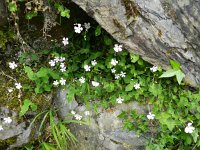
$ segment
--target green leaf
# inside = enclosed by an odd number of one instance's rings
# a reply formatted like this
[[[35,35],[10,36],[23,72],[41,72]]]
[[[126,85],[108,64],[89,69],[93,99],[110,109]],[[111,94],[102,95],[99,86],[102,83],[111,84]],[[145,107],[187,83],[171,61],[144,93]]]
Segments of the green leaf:
[[[109,46],[112,45],[112,41],[108,36],[104,36],[104,41],[105,45]]]
[[[95,36],[99,36],[101,33],[101,26],[97,26],[95,32]]]
[[[132,83],[128,84],[125,88],[125,91],[129,91],[133,90],[134,84],[135,83],[130,82]]]
[[[9,2],[8,7],[9,11],[12,12],[16,12],[17,10],[17,6],[15,2]]]
[[[48,72],[48,69],[46,68],[42,68],[44,67],[40,68],[40,70],[36,73],[37,77],[40,77],[38,78],[43,77],[47,76]]]
[[[21,116],[23,116],[29,109],[30,106],[33,112],[34,111],[37,109],[37,105],[36,105],[29,100],[30,99],[25,99],[23,104],[21,108],[21,110],[19,114]]]
[[[27,12],[25,16],[25,17],[27,20],[31,20],[33,17],[37,16],[38,13],[36,12]]]
[[[31,80],[35,80],[36,79],[36,75],[35,74],[30,67],[26,66],[24,67],[25,73],[27,73],[28,78]]]
[[[162,88],[160,84],[158,84],[152,83],[149,87],[149,92],[150,92],[155,96],[157,96],[161,94],[162,92]]]
[[[63,10],[65,11],[61,11],[61,16],[64,17],[70,18],[70,10],[68,9]]]
[[[191,134],[193,138],[194,142],[195,143],[196,143],[199,136],[198,134],[198,130],[193,130],[195,131],[191,133],[193,134]]]
[[[177,61],[171,60],[170,59],[170,63],[173,69],[175,70],[179,70],[180,69],[180,65]]]
[[[185,76],[185,74],[180,70],[178,70],[176,74],[176,78],[180,86],[181,82]]]
[[[138,61],[140,57],[138,56],[140,55],[130,54],[132,64],[133,63],[134,63]]]
[[[178,70],[169,69],[171,70],[168,70],[162,74],[159,78],[166,78],[171,77],[176,75],[177,71]]]

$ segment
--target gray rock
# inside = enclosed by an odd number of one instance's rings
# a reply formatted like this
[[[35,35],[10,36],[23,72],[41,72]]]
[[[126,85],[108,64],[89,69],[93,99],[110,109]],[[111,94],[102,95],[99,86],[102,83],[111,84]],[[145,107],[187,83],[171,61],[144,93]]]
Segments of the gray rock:
[[[6,7],[6,1],[4,0],[0,0],[0,27],[5,26],[7,24],[8,20],[7,21],[8,13]]]
[[[66,97],[67,92],[68,92],[67,88],[65,89],[63,89],[59,88],[55,95],[54,100],[54,101],[56,108],[60,109],[59,110],[58,112],[60,116],[60,117],[67,120],[68,119],[70,119],[69,115],[68,115],[70,111],[75,109],[78,105],[78,104],[75,99],[73,100],[71,101],[73,102],[68,102],[68,101]]]
[[[7,149],[11,149],[15,147],[19,147],[23,145],[28,143],[30,140],[32,128],[31,126],[27,127],[25,122],[19,123],[18,124],[16,112],[12,111],[5,107],[1,107],[0,113],[1,111],[0,118],[0,124],[2,127],[4,129],[0,131],[0,140],[7,140],[11,138],[15,138],[17,140],[13,143],[10,143],[9,148]],[[5,118],[7,118],[10,117],[12,121],[10,123],[6,123],[4,119]]]
[[[199,18],[200,10],[200,0],[175,0],[171,1],[167,0],[99,0],[101,1],[93,0],[72,0],[84,10],[92,17],[108,32],[120,43],[121,43],[132,53],[142,55],[143,59],[155,65],[160,65],[167,70],[170,66],[169,63],[169,59],[173,59],[181,63],[182,69],[186,75],[185,81],[193,86],[200,86],[200,16]]]
[[[81,115],[83,116],[83,120],[87,121],[89,125],[84,125],[74,124],[70,125],[71,132],[74,133],[77,137],[79,141],[79,143],[75,149],[88,150],[143,150],[145,146],[146,141],[143,137],[139,137],[136,133],[132,132],[125,131],[123,128],[123,122],[117,117],[121,112],[123,110],[130,110],[134,109],[138,110],[139,113],[144,113],[147,111],[145,107],[144,106],[140,106],[137,102],[131,102],[127,104],[122,104],[118,105],[110,110],[105,110],[101,108],[99,109],[98,113],[92,112],[91,117],[85,116],[83,112],[86,110],[86,106],[79,106],[76,108],[76,112]]]

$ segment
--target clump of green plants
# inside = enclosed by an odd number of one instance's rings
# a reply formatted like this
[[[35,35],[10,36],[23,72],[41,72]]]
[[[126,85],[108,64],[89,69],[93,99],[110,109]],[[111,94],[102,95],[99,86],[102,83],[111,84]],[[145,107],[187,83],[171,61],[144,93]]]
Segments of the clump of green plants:
[[[163,73],[159,66],[152,66],[146,62],[138,55],[128,53],[123,47],[111,38],[99,27],[86,29],[80,24],[74,24],[75,33],[71,34],[68,38],[64,37],[62,42],[66,49],[65,51],[58,47],[48,54],[47,58],[41,67],[37,69],[25,66],[24,70],[29,78],[32,82],[32,88],[38,93],[47,92],[60,86],[69,90],[67,97],[70,102],[77,95],[80,102],[87,104],[94,100],[93,108],[100,106],[107,108],[123,103],[127,103],[134,100],[146,105],[149,109],[148,114],[140,114],[135,110],[127,112],[122,112],[119,116],[124,122],[124,129],[137,131],[138,134],[144,134],[148,135],[148,141],[146,149],[180,149],[192,147],[196,148],[200,146],[199,137],[199,113],[200,109],[199,102],[200,93],[198,89],[193,91],[187,89],[185,85],[181,82],[184,76],[180,69],[180,64],[173,60],[169,60],[173,68]],[[168,78],[173,76],[177,78]]]
[[[146,136],[147,142],[146,150],[159,149],[196,149],[200,148],[199,131],[200,121],[200,90],[196,89],[190,90],[182,81],[184,77],[180,64],[175,60],[170,60],[172,69],[163,72],[162,68],[158,66],[153,66],[146,62],[138,55],[132,54],[127,51],[124,46],[118,43],[114,40],[99,26],[88,23],[82,24],[78,22],[74,24],[74,30],[67,37],[63,37],[62,41],[57,41],[63,45],[58,47],[57,44],[50,50],[38,53],[30,52],[24,52],[19,57],[19,62],[9,62],[8,65],[13,70],[19,66],[26,81],[14,80],[15,89],[19,90],[18,95],[22,92],[30,92],[37,95],[49,93],[59,87],[64,88],[68,88],[67,99],[71,102],[75,97],[79,97],[79,102],[83,103],[87,106],[92,101],[94,110],[100,106],[106,108],[112,107],[132,101],[136,101],[146,106],[149,110],[144,114],[139,114],[136,110],[124,111],[118,116],[124,121],[124,128],[130,131],[135,131],[140,135]],[[51,130],[52,143],[48,143],[44,140],[41,140],[42,145],[42,149],[62,149],[68,145],[66,139],[71,139],[73,144],[77,139],[69,132],[62,121],[55,122],[52,110],[46,112],[41,123],[43,124],[48,116]],[[32,102],[29,98],[25,98],[21,107],[20,116],[24,116],[28,110],[36,111],[37,102]],[[55,7],[62,16],[68,18],[69,11],[59,4],[55,4]],[[82,121],[82,115],[74,114],[78,121]],[[10,5],[10,11],[15,12],[15,4]],[[27,62],[27,58],[32,60]]]

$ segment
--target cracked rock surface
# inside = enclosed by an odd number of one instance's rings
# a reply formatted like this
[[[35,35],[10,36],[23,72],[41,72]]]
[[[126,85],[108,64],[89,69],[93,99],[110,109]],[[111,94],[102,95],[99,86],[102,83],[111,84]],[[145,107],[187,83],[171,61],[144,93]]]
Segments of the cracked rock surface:
[[[78,106],[75,110],[76,112],[82,116],[83,116],[83,120],[87,120],[89,123],[88,125],[72,124],[70,126],[70,130],[74,133],[77,138],[79,142],[76,147],[75,150],[144,150],[146,141],[143,137],[139,137],[136,133],[132,132],[129,132],[123,129],[123,124],[122,120],[117,117],[121,112],[123,110],[130,110],[134,109],[138,111],[140,113],[144,113],[147,111],[145,107],[144,106],[140,106],[137,102],[131,102],[127,104],[121,104],[111,109],[103,110],[105,109],[99,109],[98,113],[92,112],[90,116],[85,116],[83,111],[87,110],[85,106]]]
[[[109,33],[120,43],[121,43],[132,53],[139,54],[147,61],[155,65],[160,65],[166,69],[170,68],[169,59],[177,60],[181,65],[183,71],[186,75],[185,81],[189,84],[195,87],[200,85],[200,11],[200,1],[198,0],[144,0],[99,0],[101,1],[93,0],[72,0],[84,10],[92,17]]]

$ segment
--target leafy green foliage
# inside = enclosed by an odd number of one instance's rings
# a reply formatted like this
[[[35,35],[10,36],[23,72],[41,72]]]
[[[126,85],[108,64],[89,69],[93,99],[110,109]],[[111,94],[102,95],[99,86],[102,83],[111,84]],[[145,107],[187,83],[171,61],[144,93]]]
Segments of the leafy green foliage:
[[[21,116],[25,115],[26,113],[29,109],[30,107],[32,111],[36,111],[37,109],[37,105],[32,102],[28,99],[25,99],[21,108],[21,110],[19,114]]]
[[[13,13],[17,11],[17,6],[16,2],[12,1],[14,2],[9,2],[8,6],[8,10],[11,12],[13,12]]]
[[[168,78],[174,76],[176,76],[176,78],[179,84],[181,84],[181,82],[185,76],[185,75],[180,69],[180,64],[177,62],[173,60],[170,60],[170,63],[172,67],[172,69],[168,70],[161,75],[160,78]]]
[[[63,5],[59,3],[55,3],[54,7],[55,5],[55,7],[58,11],[62,17],[70,18],[70,10],[64,7]]]

